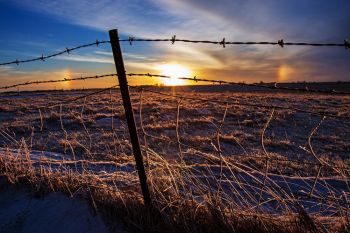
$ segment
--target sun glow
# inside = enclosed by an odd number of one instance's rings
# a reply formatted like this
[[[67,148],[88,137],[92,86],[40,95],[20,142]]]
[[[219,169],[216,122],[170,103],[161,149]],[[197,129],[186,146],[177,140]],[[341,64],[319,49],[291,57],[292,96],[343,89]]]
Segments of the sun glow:
[[[68,69],[66,69],[62,71],[61,72],[62,79],[67,79],[72,78],[72,71]],[[72,82],[70,81],[64,81],[66,82],[62,82],[61,84],[64,89],[70,89],[71,87]]]
[[[186,67],[182,65],[176,64],[165,64],[159,66],[158,69],[159,70],[161,75],[170,76],[170,78],[165,78],[161,80],[164,85],[168,86],[172,86],[185,85],[186,83],[186,81],[178,78],[181,77],[190,77],[191,73],[191,71]]]
[[[282,65],[278,68],[277,73],[277,78],[278,82],[285,82],[289,80],[291,80],[292,77],[294,73],[294,69],[291,67],[286,65]]]

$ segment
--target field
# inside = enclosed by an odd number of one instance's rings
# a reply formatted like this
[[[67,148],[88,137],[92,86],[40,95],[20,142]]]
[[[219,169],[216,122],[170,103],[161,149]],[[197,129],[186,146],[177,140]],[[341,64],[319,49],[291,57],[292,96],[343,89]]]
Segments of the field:
[[[154,207],[151,212],[143,208],[139,183],[120,94],[118,88],[102,92],[98,90],[46,91],[0,94],[0,173],[12,183],[27,183],[37,192],[61,191],[72,196],[81,191],[92,203],[93,208],[102,212],[107,222],[112,225],[114,214],[121,218],[130,231],[163,232],[320,232],[349,230],[349,207],[350,189],[348,184],[350,168],[350,96],[340,95],[311,94],[256,90],[217,85],[213,86],[174,87],[130,87],[132,101],[151,194]]]

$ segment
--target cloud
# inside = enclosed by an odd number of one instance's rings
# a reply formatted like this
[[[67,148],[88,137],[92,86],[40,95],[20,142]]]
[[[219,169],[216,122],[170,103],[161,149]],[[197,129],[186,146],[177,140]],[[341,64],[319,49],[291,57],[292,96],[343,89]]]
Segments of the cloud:
[[[151,36],[161,32],[167,25],[161,25],[156,19],[166,20],[170,18],[158,10],[156,6],[153,6],[153,11],[151,4],[142,0],[131,1],[127,0],[121,0],[117,1],[109,0],[101,0],[97,1],[89,0],[79,0],[75,1],[67,0],[54,0],[50,1],[42,0],[15,0],[16,4],[25,8],[31,10],[52,16],[64,22],[83,26],[99,30],[106,31],[112,28],[117,28],[125,34],[132,34],[136,32],[140,33],[145,36]]]
[[[112,51],[105,51],[98,50],[94,51],[95,54],[102,55],[110,57],[112,57]]]
[[[220,39],[224,37],[237,40],[255,40],[264,39],[277,40],[283,37],[287,39],[319,39],[336,37],[336,35],[330,36],[330,34],[348,34],[350,17],[346,10],[350,7],[350,1],[340,0],[335,4],[327,0],[311,1],[300,0],[286,1],[221,0],[215,1],[191,0],[101,0],[97,1],[89,0],[78,0],[74,1],[68,0],[14,0],[19,6],[52,16],[62,21],[83,26],[105,31],[116,27],[125,34],[148,37],[176,34],[180,36],[207,37],[211,39]]]
[[[231,34],[232,37],[239,39],[243,36],[247,39],[265,39],[274,36],[277,40],[280,36],[292,39],[309,39],[313,37],[317,37],[322,39],[329,36],[326,34],[337,32],[348,33],[349,26],[344,27],[345,23],[350,21],[350,15],[347,13],[350,6],[350,2],[345,0],[339,0],[336,4],[327,0],[311,1],[300,0],[288,1],[280,1],[268,0],[264,1],[248,0],[222,0],[214,1],[192,0],[152,0],[169,12],[184,18],[190,18],[198,28],[193,28],[195,31],[204,29],[208,26],[211,31]]]
[[[75,55],[70,55],[58,56],[53,59],[60,60],[70,61],[81,62],[100,63],[110,64],[114,64],[114,62],[112,58],[101,57],[90,55],[77,55],[73,54]]]
[[[144,55],[132,53],[126,53],[128,52],[124,53],[123,52],[123,56],[125,60],[133,61],[138,62],[154,62],[158,59],[147,57],[144,53]]]
[[[15,75],[24,74],[27,72],[23,71],[17,69],[12,66],[8,66],[4,65],[6,66],[0,66],[0,77],[3,78],[7,77],[11,75]],[[1,81],[3,81],[2,79]]]
[[[13,67],[4,65],[5,66],[0,66],[0,74],[5,73],[6,73],[13,70]]]
[[[64,22],[104,31],[116,27],[125,35],[154,38],[163,37],[169,38],[175,34],[179,38],[220,40],[224,37],[231,41],[276,41],[282,38],[286,41],[341,42],[349,32],[350,15],[347,11],[350,7],[350,1],[340,0],[335,3],[327,0],[312,1],[302,0],[287,1],[221,0],[216,1],[190,0],[102,0],[98,1],[86,0],[78,0],[74,1],[66,0],[15,0],[17,4],[31,10],[49,15]],[[288,65],[289,69],[294,69],[293,76],[289,80],[315,79],[326,80],[333,76],[339,79],[350,79],[346,74],[350,70],[346,64],[350,54],[340,50],[322,50],[318,48],[294,47],[280,48],[276,46],[229,46],[225,49],[215,45],[198,45],[177,43],[173,46],[166,44],[158,43],[147,45],[146,49],[142,48],[140,52],[128,52],[124,54],[125,59],[129,61],[131,67],[138,69],[149,67],[153,64],[175,60],[188,64],[195,69],[207,72],[209,76],[219,75],[223,77],[240,79],[274,81],[279,68]],[[111,55],[104,51],[86,55],[72,55],[58,58],[64,60],[103,63],[109,64],[114,62]]]

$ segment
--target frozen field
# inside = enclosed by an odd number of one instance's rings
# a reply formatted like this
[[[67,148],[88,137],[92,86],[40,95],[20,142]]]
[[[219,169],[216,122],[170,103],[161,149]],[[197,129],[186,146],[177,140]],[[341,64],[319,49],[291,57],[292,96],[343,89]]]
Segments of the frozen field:
[[[326,228],[330,217],[345,218],[349,209],[350,133],[350,96],[291,93],[256,90],[252,92],[219,85],[214,88],[199,87],[157,88],[153,87],[131,88],[133,106],[147,173],[151,182],[151,193],[158,198],[159,203],[171,203],[179,198],[194,201],[200,206],[204,203],[216,203],[222,212],[257,213],[277,215],[300,213],[301,209],[312,216],[322,216]],[[72,171],[97,177],[104,184],[124,190],[132,189],[139,193],[138,182],[119,90],[109,91],[80,98],[96,90],[74,91],[32,92],[1,94],[0,99],[0,152],[4,161],[21,161],[37,169],[48,169],[52,172]]]

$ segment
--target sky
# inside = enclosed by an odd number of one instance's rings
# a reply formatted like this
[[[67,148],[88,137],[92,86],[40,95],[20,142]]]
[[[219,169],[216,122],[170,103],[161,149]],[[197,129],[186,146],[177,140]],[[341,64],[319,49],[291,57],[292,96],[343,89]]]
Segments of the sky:
[[[228,41],[269,41],[276,42],[281,39],[288,42],[343,43],[344,39],[350,38],[350,1],[346,0],[264,0],[98,0],[10,0],[0,0],[0,63],[9,61],[33,58],[52,53],[82,44],[90,43],[96,40],[109,40],[108,30],[117,28],[122,39],[131,36],[138,38],[171,38],[174,34],[178,39],[208,40],[221,41],[223,37]],[[224,48],[218,45],[204,44],[192,44],[177,42],[173,44],[166,42],[135,42],[131,46],[127,43],[121,43],[126,72],[136,72],[160,74],[168,74],[172,70],[184,69],[187,76],[251,83],[257,82],[334,81],[350,81],[350,49],[339,47],[321,47],[287,46],[283,48],[270,45],[257,46],[253,45],[228,45]],[[70,78],[115,72],[110,44],[105,44],[98,47],[91,47],[75,51],[68,55],[59,56],[48,60],[17,65],[0,66],[0,86],[8,85],[27,81]],[[116,77],[98,80],[60,83],[29,87],[21,87],[21,89],[53,89],[107,87],[116,83]],[[129,84],[166,84],[162,79],[133,77],[129,79]]]

